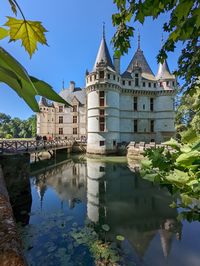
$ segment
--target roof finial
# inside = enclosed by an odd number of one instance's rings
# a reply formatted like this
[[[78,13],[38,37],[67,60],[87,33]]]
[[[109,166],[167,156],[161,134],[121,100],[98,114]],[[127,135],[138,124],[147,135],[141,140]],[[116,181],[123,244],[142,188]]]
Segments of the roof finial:
[[[140,50],[140,32],[138,28],[138,50]]]
[[[62,84],[62,88],[64,91],[64,80],[63,78]]]
[[[105,22],[103,22],[103,38],[105,38]]]

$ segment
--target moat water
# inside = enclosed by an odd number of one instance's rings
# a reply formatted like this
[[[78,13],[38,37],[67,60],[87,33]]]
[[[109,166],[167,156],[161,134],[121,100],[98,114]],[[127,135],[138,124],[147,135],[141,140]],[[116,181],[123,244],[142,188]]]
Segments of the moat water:
[[[23,219],[18,225],[23,242],[25,255],[29,265],[43,266],[47,265],[64,266],[92,265],[163,266],[200,266],[200,222],[190,222],[180,219],[180,214],[182,210],[174,209],[168,206],[176,199],[170,195],[168,191],[142,179],[138,173],[131,171],[125,159],[108,157],[108,159],[97,159],[91,158],[71,159],[54,167],[39,171],[32,171],[30,178],[32,201],[27,201],[27,205],[21,212]]]

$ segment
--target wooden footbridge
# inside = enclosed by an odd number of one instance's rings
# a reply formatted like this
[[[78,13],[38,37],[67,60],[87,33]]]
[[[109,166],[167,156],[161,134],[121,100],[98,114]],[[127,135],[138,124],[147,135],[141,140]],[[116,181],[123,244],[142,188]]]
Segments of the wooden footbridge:
[[[70,152],[75,141],[69,140],[53,140],[49,141],[39,140],[33,140],[27,141],[23,140],[19,141],[15,141],[3,140],[4,141],[0,141],[0,154],[6,155],[7,154],[11,154],[30,153],[35,153],[45,151],[55,150],[62,149],[68,149]]]

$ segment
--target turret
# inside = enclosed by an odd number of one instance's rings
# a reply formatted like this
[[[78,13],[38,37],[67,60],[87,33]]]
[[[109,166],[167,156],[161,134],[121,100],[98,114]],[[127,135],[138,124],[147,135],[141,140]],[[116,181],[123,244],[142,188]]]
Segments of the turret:
[[[114,153],[116,152],[117,142],[119,142],[119,96],[120,86],[119,63],[118,66],[118,72],[116,71],[114,66],[106,43],[105,34],[105,28],[103,25],[103,35],[92,72],[86,74],[86,80],[87,103],[88,126],[88,131],[87,152],[92,153],[101,154]]]

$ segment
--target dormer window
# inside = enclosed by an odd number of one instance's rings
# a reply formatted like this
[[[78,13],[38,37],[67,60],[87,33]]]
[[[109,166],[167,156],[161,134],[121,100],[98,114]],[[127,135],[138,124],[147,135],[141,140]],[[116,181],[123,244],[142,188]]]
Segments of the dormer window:
[[[139,85],[139,76],[137,72],[135,75],[135,87],[138,87]]]
[[[146,84],[144,83],[146,82],[143,82],[143,86],[144,88]]]
[[[100,71],[99,73],[100,79],[103,79],[104,77],[104,71]]]
[[[125,80],[124,81],[123,79],[122,84],[125,85]]]
[[[175,86],[175,82],[174,81],[172,82],[173,86]]]
[[[110,74],[109,75],[108,73],[107,78],[110,79]]]
[[[167,81],[167,86],[169,86],[169,81]]]
[[[63,106],[59,106],[59,112],[63,112]]]
[[[113,75],[113,80],[115,80],[115,75]]]
[[[149,81],[148,86],[150,89],[151,87],[151,83]]]
[[[156,83],[154,83],[154,88],[156,88]]]
[[[129,86],[131,86],[131,81],[128,82]]]

